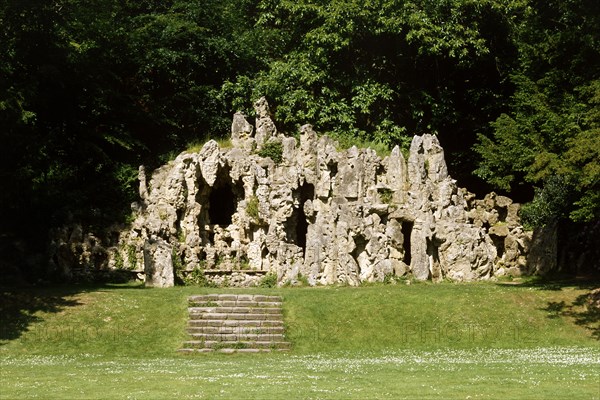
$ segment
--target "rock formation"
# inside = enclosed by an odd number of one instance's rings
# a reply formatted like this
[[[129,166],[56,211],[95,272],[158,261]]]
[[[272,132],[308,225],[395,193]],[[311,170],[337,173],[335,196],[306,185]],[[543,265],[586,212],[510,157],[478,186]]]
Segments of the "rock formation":
[[[145,169],[140,168],[140,203],[134,206],[138,216],[130,229],[121,233],[119,246],[112,249],[111,257],[133,269],[144,268],[147,282],[155,286],[172,286],[175,273],[200,269],[209,280],[239,285],[252,285],[266,272],[276,273],[279,284],[304,279],[313,285],[339,283],[357,285],[363,282],[381,281],[392,276],[438,281],[445,279],[464,281],[487,279],[505,274],[518,274],[525,269],[531,234],[522,228],[517,215],[519,206],[506,197],[491,193],[481,200],[457,185],[448,174],[442,147],[434,135],[414,136],[407,161],[398,147],[382,160],[373,149],[340,149],[332,139],[317,135],[309,124],[300,129],[300,141],[277,133],[265,99],[256,102],[256,129],[239,113],[235,114],[232,126],[232,148],[220,148],[215,141],[208,141],[198,153],[184,152],[168,164],[154,171],[147,182]],[[269,143],[278,143],[282,156],[279,164],[258,154]]]

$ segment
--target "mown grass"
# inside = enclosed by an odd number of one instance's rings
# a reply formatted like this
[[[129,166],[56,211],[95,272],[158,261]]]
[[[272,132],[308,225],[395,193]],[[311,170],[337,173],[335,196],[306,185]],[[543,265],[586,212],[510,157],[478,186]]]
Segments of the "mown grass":
[[[340,287],[230,290],[183,287],[164,289],[148,289],[134,285],[7,290],[2,293],[2,327],[0,338],[0,398],[275,398],[434,398],[438,399],[499,398],[541,399],[561,398],[582,399],[600,398],[600,355],[598,319],[588,314],[581,300],[592,285],[507,285],[479,283],[475,284],[454,284],[380,285],[360,288]],[[176,353],[185,337],[187,295],[231,291],[243,293],[281,294],[285,297],[284,310],[288,336],[294,347],[290,353],[261,355],[210,355],[184,356]]]

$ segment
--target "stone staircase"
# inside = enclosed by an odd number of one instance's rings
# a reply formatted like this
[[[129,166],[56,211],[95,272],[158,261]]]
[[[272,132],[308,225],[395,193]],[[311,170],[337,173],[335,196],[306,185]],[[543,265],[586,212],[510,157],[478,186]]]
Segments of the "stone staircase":
[[[184,342],[183,348],[178,352],[189,353],[201,352],[244,353],[252,353],[290,350],[290,343],[285,341],[282,308],[282,298],[278,296],[252,295],[211,294],[207,295],[189,296],[189,320],[187,330],[190,336],[190,340]]]

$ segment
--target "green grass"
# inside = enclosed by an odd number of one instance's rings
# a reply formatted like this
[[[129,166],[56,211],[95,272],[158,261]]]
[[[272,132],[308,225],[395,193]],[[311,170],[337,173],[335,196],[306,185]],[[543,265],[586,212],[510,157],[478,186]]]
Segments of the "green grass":
[[[334,134],[330,134],[331,138],[338,142],[338,151],[344,151],[351,148],[352,146],[356,146],[359,149],[364,149],[369,148],[374,150],[377,154],[382,159],[391,154],[391,149],[385,144],[375,141],[369,141],[361,140],[355,137],[346,137]]]
[[[211,140],[215,140],[221,149],[230,149],[233,145],[229,136],[226,137],[221,137],[209,138],[203,141],[193,141],[188,144],[185,151],[192,153],[199,153],[204,145]]]
[[[582,301],[591,285],[573,284],[543,284],[505,285],[488,283],[466,284],[379,285],[357,288],[344,287],[249,289],[216,289],[185,287],[149,290],[135,285],[4,290],[1,297],[2,325],[0,332],[0,398],[208,398],[318,398],[463,399],[467,398],[572,399],[600,399],[600,329],[598,316],[587,311]],[[283,294],[288,339],[293,342],[293,351],[281,354],[253,355],[208,355],[186,356],[175,353],[185,338],[187,295],[218,292]]]

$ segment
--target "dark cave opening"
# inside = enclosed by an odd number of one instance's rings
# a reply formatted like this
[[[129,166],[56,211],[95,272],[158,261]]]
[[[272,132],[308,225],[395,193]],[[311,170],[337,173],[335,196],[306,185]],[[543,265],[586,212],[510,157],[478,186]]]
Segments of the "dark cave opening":
[[[229,226],[232,222],[232,216],[236,210],[236,198],[230,185],[228,184],[223,184],[213,188],[209,196],[209,211],[208,209],[210,223],[216,225]]]
[[[508,210],[506,207],[502,207],[497,209],[498,211],[498,218],[500,222],[505,222],[508,214]]]
[[[411,236],[414,223],[410,221],[402,221],[401,229],[403,236],[403,243],[404,257],[403,262],[407,265],[411,265]]]
[[[314,194],[315,192],[314,185],[310,184],[305,184],[301,186],[299,194],[300,199],[298,208],[294,208],[292,215],[287,219],[288,228],[286,231],[286,240],[290,243],[292,243],[300,247],[304,250],[306,249],[306,241],[309,223],[306,215],[304,211],[304,206],[306,201],[314,199]],[[293,229],[289,229],[291,225],[293,225]]]
[[[443,274],[441,270],[440,260],[439,255],[439,246],[443,243],[436,238],[434,236],[432,239],[426,238],[426,252],[429,258],[430,278],[434,281],[438,281],[443,278]]]
[[[364,236],[360,234],[353,238],[355,246],[353,251],[352,251],[351,255],[360,267],[359,258],[359,257],[365,250],[368,242]]]
[[[297,223],[296,228],[296,235],[298,244],[304,251],[306,248],[306,240],[308,229],[309,224],[306,215],[304,211],[304,206],[307,200],[313,200],[315,192],[314,185],[310,184],[304,184],[300,190],[300,206],[298,209],[299,214]]]
[[[490,235],[490,239],[491,238],[493,243],[496,248],[497,252],[497,257],[501,259],[504,254],[505,242],[505,237],[502,237],[494,235]]]
[[[431,240],[430,239],[426,239],[427,248],[426,252],[428,256],[432,257],[433,261],[434,264],[438,264],[438,266],[440,261],[439,258],[439,252],[438,247],[439,247],[435,239]]]
[[[330,172],[330,178],[332,178],[336,176],[338,172],[338,166],[336,162],[334,161],[330,161],[327,165],[328,168]]]

